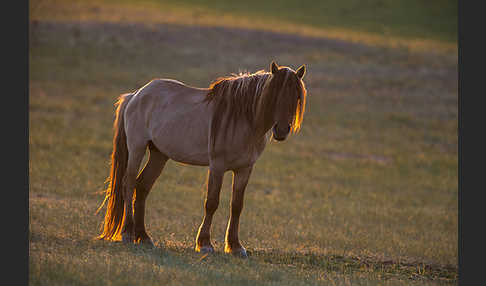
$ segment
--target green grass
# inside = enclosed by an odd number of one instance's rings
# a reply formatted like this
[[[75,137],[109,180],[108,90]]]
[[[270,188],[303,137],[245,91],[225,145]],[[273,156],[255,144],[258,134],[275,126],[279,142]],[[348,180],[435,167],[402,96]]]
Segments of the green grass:
[[[182,1],[164,1],[164,5],[184,5],[188,8],[194,9],[194,7],[216,11],[220,13],[229,13],[244,17],[276,19],[280,21],[286,21],[301,25],[308,25],[322,29],[343,28],[361,32],[413,38],[431,38],[438,40],[457,42],[457,0],[443,0],[427,1],[413,0],[397,0],[393,1],[375,0],[360,1],[356,0],[334,1],[329,0],[321,1],[306,0],[302,1],[291,0],[267,1],[248,0],[244,1],[204,0],[184,0]],[[159,1],[148,0],[141,3],[155,3],[160,5]]]
[[[33,285],[99,284],[128,285],[192,284],[345,285],[457,284],[457,52],[416,52],[412,49],[375,44],[359,45],[327,38],[322,34],[313,37],[297,36],[283,26],[281,35],[271,31],[236,29],[227,16],[217,25],[208,25],[183,16],[206,10],[202,2],[187,10],[169,2],[135,6],[127,1],[119,6],[106,2],[33,1],[31,7],[29,70],[29,223],[29,283]],[[98,233],[103,214],[94,214],[102,199],[99,194],[109,170],[114,104],[118,94],[134,90],[156,77],[174,78],[195,86],[206,86],[216,77],[243,70],[254,71],[267,68],[272,60],[295,68],[305,63],[308,69],[305,79],[309,95],[302,131],[284,142],[270,144],[257,163],[249,183],[241,223],[240,237],[252,256],[244,261],[221,254],[229,207],[231,177],[226,175],[219,208],[213,222],[213,238],[217,254],[203,258],[193,251],[195,235],[202,218],[206,169],[169,162],[148,199],[146,224],[157,246],[154,250],[92,240]],[[284,1],[275,15],[262,3],[257,11],[272,23],[282,17],[298,23],[323,27],[328,23],[314,23],[319,13],[337,13],[320,8],[294,7]],[[428,45],[440,47],[455,32],[450,27],[439,33],[431,26],[422,32],[430,39]],[[255,5],[236,5],[228,14],[256,17]],[[427,13],[411,3],[409,15]],[[406,37],[397,27],[389,40]],[[215,10],[227,8],[222,1],[211,4]],[[340,27],[355,31],[357,26],[334,23]],[[420,30],[420,19],[406,30]],[[359,9],[365,18],[371,7]],[[159,11],[153,7],[170,7],[170,11]],[[442,15],[436,21],[449,21]],[[301,11],[310,15],[301,19]],[[362,29],[372,29],[371,22]]]
[[[150,25],[160,23],[184,25],[227,27],[242,29],[253,29],[315,37],[323,37],[378,46],[400,48],[415,52],[433,52],[457,53],[457,1],[390,1],[374,0],[365,2],[352,0],[340,1],[321,1],[309,3],[311,1],[201,1],[195,0],[173,1],[157,1],[149,0],[137,1],[136,6],[132,1],[90,0],[74,3],[57,0],[31,2],[30,7],[30,16],[32,20],[79,21],[97,21],[122,23],[129,22]]]

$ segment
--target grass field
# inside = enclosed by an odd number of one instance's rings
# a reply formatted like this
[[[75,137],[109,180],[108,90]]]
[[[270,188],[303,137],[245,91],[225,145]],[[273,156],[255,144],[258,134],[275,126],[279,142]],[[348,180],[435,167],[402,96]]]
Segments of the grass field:
[[[224,1],[143,1],[138,5],[128,1],[30,1],[29,58],[29,285],[255,285],[432,285],[457,284],[458,200],[457,27],[456,2],[420,1],[369,1],[367,5],[352,0],[322,1],[316,7],[311,2],[283,1],[274,6],[260,0],[231,5]],[[283,143],[270,143],[256,165],[247,189],[240,227],[240,237],[251,258],[243,260],[224,255],[222,250],[229,207],[231,176],[226,174],[219,208],[215,215],[212,232],[216,253],[210,256],[201,256],[193,251],[196,232],[202,218],[207,169],[169,162],[148,198],[146,219],[147,229],[157,247],[153,249],[93,240],[98,233],[103,214],[94,214],[103,197],[99,194],[108,175],[115,101],[119,94],[135,90],[154,78],[174,78],[193,86],[206,87],[214,78],[236,72],[268,69],[271,60],[294,68],[307,64],[306,84],[309,95],[302,130]]]

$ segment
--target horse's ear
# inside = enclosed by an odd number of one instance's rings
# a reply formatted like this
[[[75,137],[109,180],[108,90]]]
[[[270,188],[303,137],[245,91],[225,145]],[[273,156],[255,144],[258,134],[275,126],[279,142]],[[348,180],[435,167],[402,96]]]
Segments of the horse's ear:
[[[297,76],[301,79],[304,77],[306,70],[306,69],[305,65],[302,65],[296,72]]]
[[[271,69],[272,74],[275,74],[278,70],[278,65],[274,62],[276,61],[272,61],[270,71]]]

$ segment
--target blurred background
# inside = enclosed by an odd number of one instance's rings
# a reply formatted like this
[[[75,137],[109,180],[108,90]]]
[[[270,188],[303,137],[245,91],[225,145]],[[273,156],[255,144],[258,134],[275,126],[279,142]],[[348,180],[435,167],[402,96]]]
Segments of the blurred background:
[[[457,51],[457,1],[382,0],[300,1],[196,1],[31,0],[29,4],[29,237],[30,241],[29,278],[31,285],[42,282],[104,284],[108,282],[157,284],[164,280],[185,283],[249,284],[252,280],[294,285],[302,282],[313,284],[365,282],[373,284],[393,280],[421,283],[457,283],[458,112]],[[103,183],[109,174],[114,104],[119,94],[136,90],[154,78],[173,78],[192,86],[207,87],[216,77],[247,71],[268,70],[272,60],[295,69],[304,63],[308,68],[304,79],[309,95],[301,131],[283,143],[270,143],[256,165],[248,186],[240,226],[240,238],[252,255],[252,264],[231,261],[221,253],[205,264],[194,264],[199,258],[193,251],[195,236],[202,217],[207,169],[169,162],[147,200],[146,226],[158,248],[148,253],[136,248],[130,249],[90,240],[98,234],[103,212],[93,215],[103,197],[96,193],[107,186]],[[221,202],[213,223],[213,238],[217,251],[222,252],[229,207],[231,176],[228,172],[221,195]]]

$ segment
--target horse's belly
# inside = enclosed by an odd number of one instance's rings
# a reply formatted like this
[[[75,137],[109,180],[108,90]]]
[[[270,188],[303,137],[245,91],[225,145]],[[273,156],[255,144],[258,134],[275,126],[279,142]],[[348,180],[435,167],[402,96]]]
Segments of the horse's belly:
[[[183,157],[176,157],[179,155],[175,154],[171,155],[173,156],[169,156],[171,159],[177,162],[185,164],[200,166],[207,166],[209,165],[209,161],[207,157],[203,156]]]
[[[157,140],[152,140],[154,144],[160,151],[171,159],[178,162],[186,164],[204,166],[209,166],[209,158],[207,150],[207,144],[204,149],[197,146],[192,146],[183,143],[179,144],[176,143],[166,142],[167,140]]]
[[[207,129],[202,126],[201,122],[180,119],[177,123],[170,121],[162,125],[153,132],[152,140],[155,146],[163,153],[171,159],[178,162],[186,164],[205,166],[209,165],[208,145],[207,134],[208,134]]]

